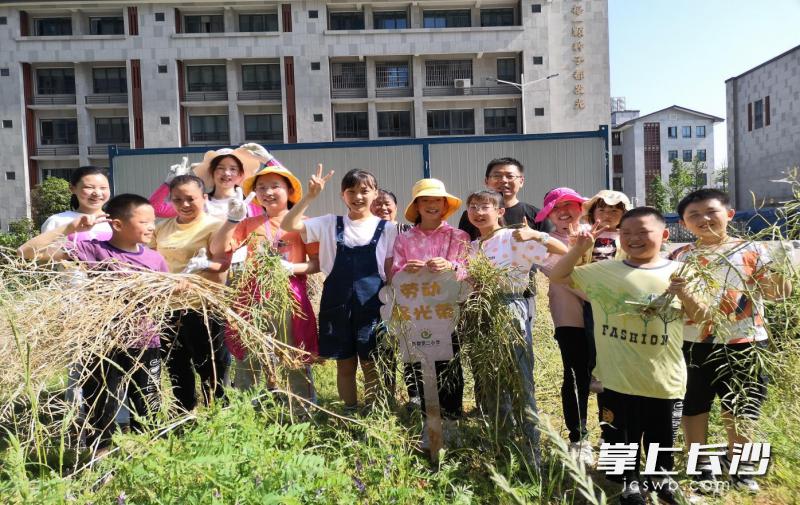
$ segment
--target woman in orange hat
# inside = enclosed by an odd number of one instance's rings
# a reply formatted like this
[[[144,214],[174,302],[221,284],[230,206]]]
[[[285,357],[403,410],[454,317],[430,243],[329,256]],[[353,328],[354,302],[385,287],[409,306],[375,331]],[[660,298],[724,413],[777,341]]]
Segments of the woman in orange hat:
[[[290,370],[288,376],[289,388],[293,393],[315,402],[316,396],[310,366],[318,351],[318,337],[316,320],[307,292],[306,275],[319,272],[318,243],[305,245],[297,232],[284,232],[279,225],[290,208],[302,197],[302,185],[294,175],[266,152],[267,163],[253,175],[244,180],[237,196],[230,200],[226,215],[227,220],[212,238],[210,246],[212,255],[230,255],[246,243],[249,250],[248,261],[256,260],[255,251],[263,247],[268,247],[281,256],[281,264],[290,274],[290,289],[300,308],[299,313],[292,315],[290,323],[284,326],[288,334],[282,336],[284,341],[310,354],[302,370]],[[273,387],[275,378],[267,376],[256,361],[249,359],[234,328],[228,327],[225,332],[225,344],[235,358],[233,385],[240,389],[248,389],[265,380],[268,387]],[[248,286],[242,297],[245,302],[265,296],[256,285]],[[245,217],[249,199],[263,211],[261,215]],[[247,193],[247,200],[241,197]]]
[[[157,217],[166,218],[176,217],[174,208],[169,201],[169,184],[174,177],[192,172],[203,181],[208,192],[208,197],[205,210],[208,215],[224,221],[227,213],[229,200],[235,195],[235,189],[241,185],[244,179],[253,175],[262,164],[262,160],[248,146],[243,146],[236,149],[227,148],[206,152],[202,162],[192,165],[191,170],[188,165],[188,158],[184,157],[182,163],[171,166],[165,181],[150,197],[150,202],[155,208]],[[253,203],[248,209],[248,216],[261,215],[262,209]]]

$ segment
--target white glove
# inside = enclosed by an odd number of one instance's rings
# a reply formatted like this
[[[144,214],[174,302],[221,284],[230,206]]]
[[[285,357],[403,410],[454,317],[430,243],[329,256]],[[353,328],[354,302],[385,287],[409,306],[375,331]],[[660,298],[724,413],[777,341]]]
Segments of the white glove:
[[[188,157],[183,157],[181,163],[179,164],[172,165],[169,170],[167,177],[165,179],[165,184],[169,184],[174,178],[181,175],[185,175],[189,173],[189,168]]]
[[[247,211],[249,203],[256,197],[255,193],[251,192],[246,199],[243,199],[243,195],[241,187],[235,187],[235,195],[228,200],[228,209],[227,218],[229,222],[238,223],[247,217]]]
[[[281,259],[281,266],[291,275],[295,274],[294,273],[294,265],[293,263],[283,259]]]
[[[67,281],[67,285],[72,289],[83,289],[89,281],[89,279],[85,272],[80,270],[73,270],[69,272],[69,277]]]
[[[211,265],[210,261],[207,257],[206,248],[202,248],[198,250],[195,256],[190,259],[186,267],[183,271],[183,273],[193,273],[201,271],[208,269]]]
[[[247,143],[241,145],[240,148],[245,149],[249,151],[253,154],[257,156],[261,157],[269,161],[272,157],[268,151],[264,147],[259,144],[255,143]]]

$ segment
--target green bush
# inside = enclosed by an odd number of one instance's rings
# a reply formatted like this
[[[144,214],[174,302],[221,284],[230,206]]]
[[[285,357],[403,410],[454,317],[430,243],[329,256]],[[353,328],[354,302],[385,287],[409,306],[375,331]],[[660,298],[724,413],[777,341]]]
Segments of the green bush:
[[[54,177],[46,179],[32,190],[31,195],[31,207],[34,225],[38,230],[44,222],[51,215],[70,210],[70,200],[71,194],[69,188],[69,184],[66,180]]]
[[[0,232],[0,247],[17,248],[35,235],[33,223],[30,219],[25,218],[20,220],[9,223],[9,232]]]

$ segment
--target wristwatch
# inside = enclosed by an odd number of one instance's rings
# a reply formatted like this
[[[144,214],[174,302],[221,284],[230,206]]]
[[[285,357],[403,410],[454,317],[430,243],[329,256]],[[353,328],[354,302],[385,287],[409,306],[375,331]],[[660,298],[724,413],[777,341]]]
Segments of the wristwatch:
[[[549,233],[545,232],[540,232],[540,236],[539,241],[542,245],[546,245],[550,238],[550,237]]]

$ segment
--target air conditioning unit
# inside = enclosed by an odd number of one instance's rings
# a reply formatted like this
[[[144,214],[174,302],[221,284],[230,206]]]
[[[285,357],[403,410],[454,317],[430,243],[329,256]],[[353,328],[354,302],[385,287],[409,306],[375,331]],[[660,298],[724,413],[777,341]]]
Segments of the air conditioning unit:
[[[453,86],[454,84],[454,88],[462,89],[467,88],[471,88],[472,83],[471,79],[454,79]]]

